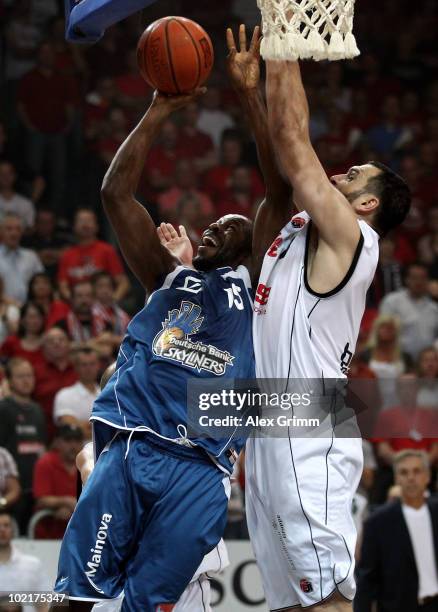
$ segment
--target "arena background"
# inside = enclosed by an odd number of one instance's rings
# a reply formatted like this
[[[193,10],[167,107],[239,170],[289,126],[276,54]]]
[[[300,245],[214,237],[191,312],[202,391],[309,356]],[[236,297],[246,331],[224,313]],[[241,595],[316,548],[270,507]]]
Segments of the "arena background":
[[[39,501],[46,496],[71,496],[71,479],[48,486],[53,466],[38,457],[58,444],[54,425],[75,422],[87,432],[73,405],[66,412],[74,421],[53,418],[56,393],[77,381],[78,372],[68,362],[68,352],[85,343],[97,351],[99,360],[94,379],[112,359],[127,320],[144,302],[145,294],[114,251],[107,247],[105,268],[114,281],[113,294],[98,306],[97,279],[84,299],[90,318],[91,338],[84,338],[69,316],[73,265],[64,250],[85,239],[75,224],[77,210],[94,210],[99,226],[99,239],[116,248],[115,240],[101,209],[99,190],[105,172],[117,148],[148,105],[153,92],[138,76],[135,54],[136,43],[146,24],[165,15],[182,15],[198,22],[210,33],[215,49],[215,64],[205,97],[165,123],[157,143],[148,157],[138,195],[156,220],[184,224],[195,246],[208,221],[232,211],[252,216],[264,193],[254,142],[236,97],[227,80],[225,28],[244,22],[250,30],[260,21],[255,0],[223,0],[213,3],[184,0],[162,0],[110,29],[98,44],[81,46],[65,43],[62,3],[55,0],[0,0],[1,54],[0,143],[0,219],[12,212],[21,216],[23,228],[20,244],[38,254],[25,270],[15,271],[3,250],[0,255],[1,362],[0,445],[11,453],[0,460],[0,499],[18,479],[21,483],[21,498],[8,505],[23,539],[17,545],[37,556],[52,577],[59,543],[42,542],[62,535],[68,511],[61,517],[46,516],[36,525],[28,520],[45,506]],[[410,386],[411,403],[438,416],[438,90],[437,5],[435,0],[418,0],[414,5],[404,0],[357,0],[354,30],[362,53],[355,61],[327,63],[304,62],[303,73],[311,109],[311,137],[329,175],[371,158],[388,164],[407,180],[413,192],[413,209],[400,230],[381,241],[381,260],[370,293],[357,349],[350,371],[351,377],[368,379],[376,392],[376,406],[386,412],[406,401],[406,380]],[[248,542],[244,514],[244,476],[241,469],[234,484],[226,536],[230,542],[231,566],[219,580],[217,611],[264,610],[261,587]],[[364,518],[386,502],[393,483],[391,462],[394,451],[417,447],[428,453],[434,469],[429,494],[436,495],[437,443],[425,430],[393,438],[388,416],[383,427],[365,443],[366,466],[355,511],[359,530]],[[9,361],[20,356],[32,362],[36,381],[27,398],[44,423],[18,438],[6,416],[10,409],[11,382],[6,375]],[[51,374],[58,384],[47,387],[48,364],[55,368],[58,357],[45,354],[39,345],[45,330],[57,325],[68,333],[61,374]],[[396,324],[391,318],[391,295],[401,290],[407,281],[418,291],[418,316]],[[30,276],[45,269],[56,302],[32,294],[39,305],[26,307]],[[392,334],[393,352],[384,373],[376,362],[385,332]],[[50,83],[43,91],[36,76],[40,66],[51,73]],[[93,365],[87,364],[78,376],[93,377]],[[88,231],[93,233],[93,217],[87,212]],[[0,592],[11,586],[2,583],[0,561]]]

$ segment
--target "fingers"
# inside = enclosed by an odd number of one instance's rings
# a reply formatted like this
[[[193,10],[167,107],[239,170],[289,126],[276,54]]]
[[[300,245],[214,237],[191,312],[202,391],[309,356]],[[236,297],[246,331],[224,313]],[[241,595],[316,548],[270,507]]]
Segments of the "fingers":
[[[161,243],[161,244],[165,245],[166,243],[166,241],[163,234],[161,227],[157,227],[157,232],[159,239]]]
[[[169,230],[169,225],[171,228],[170,224],[167,224],[163,222],[160,224],[160,228],[163,235],[165,241],[168,242],[172,239],[172,236]]]
[[[166,225],[168,231],[169,231],[172,240],[173,239],[178,238],[179,236],[173,225],[172,225],[168,223]]]
[[[256,25],[253,32],[249,49],[250,52],[256,54],[259,52],[260,48],[260,27]]]
[[[184,226],[183,225],[179,225],[179,229],[180,235],[182,238],[188,238],[186,230]]]
[[[227,47],[230,53],[233,51],[236,51],[236,46],[233,33],[231,28],[227,28],[226,33],[226,37]]]
[[[244,24],[239,25],[239,42],[240,52],[243,52],[247,50],[246,29]]]

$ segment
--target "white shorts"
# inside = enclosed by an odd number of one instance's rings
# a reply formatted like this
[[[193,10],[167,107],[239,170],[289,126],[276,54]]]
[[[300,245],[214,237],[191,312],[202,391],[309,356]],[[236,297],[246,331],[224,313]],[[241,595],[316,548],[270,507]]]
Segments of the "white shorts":
[[[337,592],[350,601],[355,596],[354,561],[356,530],[352,515],[352,501],[361,477],[363,461],[362,443],[360,438],[251,438],[246,445],[246,503],[248,526],[253,549],[262,578],[266,598],[271,612],[294,607],[308,607],[320,603]]]
[[[227,549],[222,538],[217,546],[209,553],[206,555],[194,575],[191,581],[181,596],[174,608],[173,612],[211,612],[211,591],[210,582],[207,573],[212,574],[219,573],[230,564]],[[119,598],[96,603],[93,608],[93,612],[118,612],[121,608],[123,600],[123,594]]]
[[[172,612],[212,612],[211,603],[211,593],[210,582],[206,574],[201,574],[196,581],[190,583],[185,590],[175,606]],[[93,612],[119,612],[123,601],[123,597],[97,603],[93,607]]]

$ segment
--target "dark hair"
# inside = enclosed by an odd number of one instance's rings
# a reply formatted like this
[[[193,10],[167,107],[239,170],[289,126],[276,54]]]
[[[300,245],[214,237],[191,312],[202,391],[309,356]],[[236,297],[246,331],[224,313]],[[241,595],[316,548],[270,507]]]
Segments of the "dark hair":
[[[52,302],[54,298],[54,289],[52,280],[49,275],[45,272],[39,272],[32,276],[29,282],[28,295],[28,299],[32,301],[35,300],[34,289],[34,285],[36,280],[43,278],[49,282],[51,290],[50,298]]]
[[[42,325],[40,332],[42,334],[45,330],[46,318],[46,314],[43,308],[37,303],[33,301],[28,301],[21,307],[20,314],[20,321],[18,330],[17,335],[18,337],[23,338],[26,332],[24,327],[23,320],[27,313],[29,308],[33,308],[38,311],[41,316],[43,320]]]
[[[420,261],[414,261],[416,262],[412,262],[407,265],[403,272],[403,280],[406,281],[408,275],[412,268],[418,268],[422,269],[427,272],[428,276],[429,274],[429,270],[428,266]]]
[[[12,378],[13,372],[15,368],[24,364],[29,365],[32,369],[34,372],[34,369],[31,363],[26,359],[19,357],[12,357],[4,366],[6,378],[9,380]]]
[[[104,271],[101,271],[97,272],[92,276],[91,281],[94,287],[101,279],[106,279],[110,280],[113,289],[114,291],[116,289],[116,285],[115,281],[113,277],[109,272]]]
[[[240,143],[243,147],[244,139],[241,131],[235,128],[226,128],[222,133],[221,140],[221,144],[222,146],[224,142],[229,141],[236,141]]]
[[[380,201],[380,205],[373,223],[376,230],[381,236],[385,236],[388,232],[402,223],[405,219],[409,211],[411,203],[411,192],[405,180],[385,165],[379,162],[370,161],[370,164],[381,171],[378,175],[370,179],[367,186],[370,191],[375,193],[378,197]]]

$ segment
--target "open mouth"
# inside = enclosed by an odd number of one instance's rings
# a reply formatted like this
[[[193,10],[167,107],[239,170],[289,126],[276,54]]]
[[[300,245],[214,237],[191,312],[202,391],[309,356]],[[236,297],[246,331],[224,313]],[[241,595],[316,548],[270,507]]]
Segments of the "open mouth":
[[[218,239],[214,236],[210,234],[203,236],[201,244],[203,245],[201,246],[215,247],[219,247],[219,243]]]

